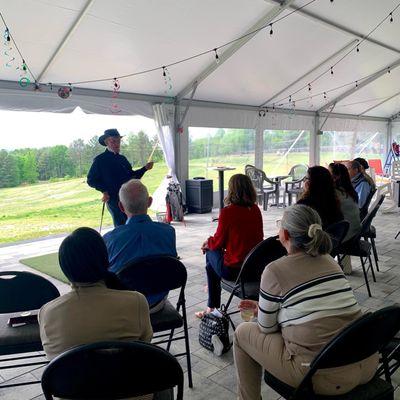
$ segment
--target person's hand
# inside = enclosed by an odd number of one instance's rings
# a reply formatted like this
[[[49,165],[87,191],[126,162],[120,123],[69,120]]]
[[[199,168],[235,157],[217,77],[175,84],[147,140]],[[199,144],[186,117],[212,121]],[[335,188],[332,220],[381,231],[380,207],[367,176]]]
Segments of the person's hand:
[[[238,307],[240,311],[245,310],[252,310],[255,317],[258,313],[258,303],[257,301],[249,300],[241,300],[238,305]]]
[[[209,249],[208,244],[208,240],[207,240],[202,244],[201,249],[202,253],[205,254],[207,250],[208,251]]]
[[[103,203],[107,203],[109,201],[110,197],[108,193],[109,192],[104,192],[103,194],[102,201]]]
[[[151,170],[153,168],[154,162],[152,161],[150,162],[148,162],[145,166],[146,170]]]

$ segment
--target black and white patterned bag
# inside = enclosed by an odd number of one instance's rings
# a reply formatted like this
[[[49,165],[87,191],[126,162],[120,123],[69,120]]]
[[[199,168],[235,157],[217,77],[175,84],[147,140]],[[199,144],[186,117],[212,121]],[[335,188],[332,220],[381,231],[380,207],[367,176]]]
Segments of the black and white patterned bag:
[[[230,318],[225,312],[221,311],[217,311],[217,312],[205,314],[202,318],[200,323],[199,330],[199,343],[208,350],[212,351],[218,355],[225,353],[231,348],[232,344],[229,337],[229,330]],[[216,339],[212,337],[215,336],[219,339],[219,344],[222,345],[222,349],[214,349],[215,340]]]

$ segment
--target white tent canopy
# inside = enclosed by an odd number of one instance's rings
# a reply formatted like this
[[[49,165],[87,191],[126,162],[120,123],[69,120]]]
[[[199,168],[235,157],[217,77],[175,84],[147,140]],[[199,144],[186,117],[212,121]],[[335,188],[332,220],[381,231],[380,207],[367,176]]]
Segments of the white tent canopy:
[[[16,58],[9,67],[0,68],[0,109],[69,112],[79,105],[86,112],[111,113],[113,78],[169,64],[218,47],[219,64],[213,52],[167,68],[172,83],[170,89],[165,85],[162,69],[118,80],[121,86],[117,98],[120,114],[137,114],[153,117],[153,104],[163,103],[166,95],[181,106],[174,122],[177,126],[188,102],[191,106],[183,125],[184,131],[189,126],[237,127],[254,128],[259,132],[270,127],[274,117],[274,127],[282,129],[307,129],[313,132],[310,162],[318,162],[318,132],[321,127],[326,130],[344,130],[387,131],[389,144],[391,131],[390,123],[400,111],[400,50],[397,39],[400,35],[400,11],[393,12],[394,21],[387,20],[370,33],[397,5],[397,0],[307,0],[201,0],[69,0],[15,0],[11,2],[2,0],[0,9],[14,39],[34,76],[29,78],[39,84],[21,88],[19,82],[21,59],[13,45],[9,53]],[[175,146],[179,148],[177,176],[186,177],[185,169],[187,137],[175,133]],[[72,83],[72,95],[64,100],[57,96],[58,84]],[[224,44],[247,33],[246,37],[220,48]],[[108,78],[106,82],[73,83]],[[259,114],[260,107],[265,107],[266,114]],[[195,86],[193,102],[188,101]],[[270,36],[270,22],[274,32]],[[334,74],[328,71],[332,65]]]

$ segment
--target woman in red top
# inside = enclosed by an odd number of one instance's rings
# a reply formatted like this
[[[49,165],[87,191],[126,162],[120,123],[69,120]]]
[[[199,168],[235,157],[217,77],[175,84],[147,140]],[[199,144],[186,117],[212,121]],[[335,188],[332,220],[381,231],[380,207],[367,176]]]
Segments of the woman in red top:
[[[206,255],[206,269],[208,285],[208,307],[206,311],[196,313],[197,317],[201,318],[204,314],[212,311],[216,308],[220,307],[221,297],[221,278],[232,280],[236,279],[243,261],[252,248],[263,240],[263,225],[261,213],[256,203],[256,192],[250,179],[246,175],[240,174],[234,174],[229,181],[228,194],[225,200],[226,207],[221,210],[217,230],[215,234],[207,239],[202,246],[202,250]]]

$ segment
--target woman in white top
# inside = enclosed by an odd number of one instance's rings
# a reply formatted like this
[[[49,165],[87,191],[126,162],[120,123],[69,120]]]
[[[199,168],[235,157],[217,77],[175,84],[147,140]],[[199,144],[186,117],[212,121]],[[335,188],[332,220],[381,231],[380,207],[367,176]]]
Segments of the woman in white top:
[[[361,311],[350,286],[340,267],[330,255],[331,243],[329,235],[322,230],[320,217],[314,209],[304,205],[295,205],[285,210],[280,226],[279,239],[289,254],[271,263],[265,268],[261,280],[259,302],[244,300],[239,303],[239,309],[253,309],[258,316],[258,322],[243,323],[235,330],[234,345],[234,354],[238,380],[238,393],[241,400],[260,400],[262,370],[266,370],[278,379],[293,387],[297,387],[307,372],[309,365],[321,349],[347,325],[361,316]],[[360,362],[337,368],[319,371],[313,379],[314,390],[319,394],[328,395],[337,395],[348,392],[358,385],[366,383],[374,376],[378,362],[378,355],[374,355]]]

